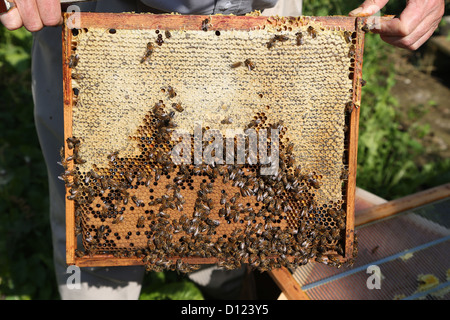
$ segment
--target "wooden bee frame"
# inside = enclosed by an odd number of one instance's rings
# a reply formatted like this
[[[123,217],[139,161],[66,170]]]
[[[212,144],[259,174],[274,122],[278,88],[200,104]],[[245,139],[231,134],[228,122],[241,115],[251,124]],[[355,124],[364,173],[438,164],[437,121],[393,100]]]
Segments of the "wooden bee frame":
[[[343,70],[350,80],[350,84],[347,103],[343,103],[342,110],[348,113],[346,129],[346,147],[343,155],[345,166],[348,170],[342,183],[342,208],[345,212],[345,228],[342,242],[343,254],[339,256],[339,263],[351,262],[353,258],[354,240],[354,202],[356,183],[357,150],[359,111],[361,100],[362,67],[364,43],[364,18],[336,17],[274,17],[252,16],[194,16],[139,14],[126,13],[120,14],[94,13],[81,13],[80,20],[81,24],[80,29],[70,30],[65,23],[62,36],[63,42],[64,117],[64,125],[65,139],[64,158],[73,157],[74,148],[69,144],[74,135],[74,113],[80,111],[86,102],[83,97],[83,85],[76,85],[77,81],[81,82],[90,75],[78,73],[78,65],[86,62],[77,45],[77,38],[80,32],[85,34],[97,29],[103,30],[90,38],[86,38],[85,51],[89,48],[88,44],[103,35],[112,36],[123,31],[150,30],[153,36],[152,41],[144,40],[136,49],[139,53],[134,59],[143,65],[148,57],[152,56],[154,50],[170,45],[170,40],[177,37],[177,33],[188,32],[202,32],[206,35],[218,38],[231,31],[245,34],[257,31],[265,33],[266,39],[273,39],[260,45],[269,51],[271,46],[284,45],[284,38],[275,38],[275,35],[287,35],[300,46],[301,39],[294,37],[294,31],[302,30],[302,37],[315,38],[317,32],[336,32],[345,38],[351,35],[351,39],[340,42],[341,47],[347,42],[348,62]],[[143,262],[143,255],[118,256],[107,250],[101,249],[92,254],[78,254],[80,250],[76,234],[76,208],[74,200],[73,181],[69,173],[68,178],[66,206],[66,236],[67,264],[74,264],[82,267],[143,265],[150,262]],[[104,60],[107,55],[116,57],[129,54],[126,43],[113,43],[114,50],[100,49],[99,61]],[[207,256],[186,256],[182,258],[183,263],[196,264],[220,263],[218,257]],[[235,67],[240,67],[239,72],[251,71],[253,65],[242,59]],[[85,89],[96,93],[95,82],[87,82]],[[67,171],[76,170],[77,165],[68,160]],[[127,77],[116,68],[117,73],[108,76]],[[127,93],[123,93],[122,99],[133,99]],[[103,158],[115,150],[110,149],[108,153],[102,153]],[[69,19],[71,14],[64,14],[65,22]],[[165,86],[162,90],[167,95],[169,87]],[[151,105],[159,99],[155,98],[147,104]],[[256,61],[256,71],[262,62]],[[173,256],[172,261],[179,261],[179,257]],[[305,29],[313,24],[315,29]],[[172,64],[167,61],[167,69]],[[179,89],[179,81],[174,88]],[[118,92],[122,88],[112,88]],[[98,126],[108,126],[105,122]],[[249,261],[247,256],[242,262]],[[153,45],[146,47],[147,42]],[[144,78],[142,86],[146,85]],[[109,67],[103,64],[102,68]],[[229,61],[234,64],[236,60]]]

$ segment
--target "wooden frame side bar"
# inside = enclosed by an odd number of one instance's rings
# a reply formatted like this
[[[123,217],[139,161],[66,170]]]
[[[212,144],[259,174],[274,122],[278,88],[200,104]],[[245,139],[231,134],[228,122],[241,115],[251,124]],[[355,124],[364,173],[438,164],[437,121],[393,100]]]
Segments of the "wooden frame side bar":
[[[389,217],[398,213],[406,211],[415,208],[450,197],[450,183],[449,183],[422,191],[397,199],[362,210],[356,217],[356,225],[358,226],[372,222],[381,219]]]
[[[348,167],[349,169],[346,190],[346,210],[347,214],[346,221],[346,228],[345,251],[344,257],[349,260],[353,253],[354,229],[354,221],[355,203],[356,185],[357,163],[358,140],[359,128],[359,118],[360,112],[359,107],[361,103],[361,87],[363,60],[364,45],[365,33],[362,29],[363,25],[363,19],[357,18],[355,22],[356,28],[356,36],[353,81],[353,98],[352,102],[354,107],[350,116],[349,133],[348,160]]]
[[[275,269],[269,272],[269,274],[274,281],[277,285],[282,291],[288,300],[310,300],[307,294],[303,291],[298,283],[293,277],[290,271],[286,268],[282,267],[282,268]]]
[[[70,29],[64,27],[62,31],[63,55],[62,59],[63,65],[63,75],[64,103],[63,107],[64,119],[64,156],[66,159],[69,155],[69,149],[67,145],[67,138],[72,136],[72,113],[73,99],[71,79],[71,72],[69,66],[69,60],[71,56],[72,48],[72,33]],[[66,217],[66,262],[68,265],[72,265],[76,263],[75,258],[75,251],[77,247],[75,232],[75,226],[74,201],[68,199],[67,197],[69,193],[66,185],[66,196],[65,200],[66,212],[65,219]],[[68,170],[73,170],[73,163],[69,162]]]

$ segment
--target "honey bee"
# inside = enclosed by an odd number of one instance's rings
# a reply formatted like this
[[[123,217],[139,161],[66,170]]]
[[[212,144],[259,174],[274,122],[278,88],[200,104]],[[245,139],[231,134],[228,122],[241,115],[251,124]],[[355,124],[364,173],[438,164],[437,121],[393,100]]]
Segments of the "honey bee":
[[[71,55],[70,60],[69,58],[69,62],[68,64],[69,68],[74,68],[78,65],[79,59],[80,59],[78,54],[74,54],[76,55]]]
[[[85,254],[84,252],[77,249],[75,251],[75,255],[79,258],[81,258],[86,255]]]
[[[77,164],[82,164],[86,163],[86,160],[82,159],[78,154],[76,154],[73,159],[74,163]]]
[[[62,158],[61,161],[57,162],[57,164],[63,167],[66,172],[68,169],[68,161],[66,159]]]
[[[67,162],[74,160],[75,155],[74,154],[69,156],[65,159]]]
[[[174,89],[170,86],[167,87],[167,93],[168,91],[169,98],[173,98],[177,95]]]
[[[140,63],[144,63],[146,61],[150,58],[154,51],[154,47],[152,43],[148,42],[147,45],[146,51],[140,62]]]
[[[355,56],[356,52],[356,50],[354,45],[352,45],[349,50],[348,56],[349,58],[353,58]]]
[[[273,39],[275,40],[273,41],[285,42],[289,40],[289,37],[285,35],[275,35]]]
[[[142,216],[140,218],[139,216],[136,227],[139,228],[143,228],[144,226],[145,218],[146,217]]]
[[[351,114],[355,107],[355,103],[354,105],[353,101],[349,101],[345,106],[345,111],[349,114]]]
[[[294,145],[293,143],[289,143],[287,147],[286,148],[286,153],[290,154],[291,153],[293,152]]]
[[[220,204],[223,205],[226,203],[227,197],[227,193],[225,192],[224,191],[221,195]]]
[[[60,150],[59,155],[60,153],[60,157],[62,160],[66,160],[64,159],[65,157],[65,150],[64,146],[60,148]]]
[[[106,227],[103,225],[101,225],[97,231],[97,238],[99,241],[102,237],[103,238],[104,235],[106,231]]]
[[[237,268],[236,263],[234,263],[231,261],[221,261],[218,263],[218,267],[221,268],[225,269],[226,270],[232,270],[236,268]]]
[[[309,26],[307,30],[308,34],[313,38],[316,38],[317,36],[317,31],[311,26]]]
[[[230,199],[230,203],[234,204],[238,198],[242,195],[241,194],[240,192],[236,192],[234,196]]]
[[[309,183],[310,181],[310,184],[314,187],[312,188],[319,189],[320,187],[320,182],[316,179],[312,178],[314,179],[310,179]]]
[[[182,195],[178,190],[175,190],[173,196],[174,196],[176,201],[181,203],[185,203],[184,197]]]
[[[165,37],[167,38],[171,38],[172,36],[169,30],[165,30]]]
[[[94,243],[91,243],[85,251],[87,255],[88,254],[91,257],[97,252],[98,248],[98,244],[93,242]]]
[[[138,199],[136,196],[132,196],[131,198],[134,203],[135,203],[137,207],[143,206],[143,200]]]
[[[270,49],[274,46],[275,42],[273,38],[267,42],[266,45],[268,49]]]
[[[170,214],[166,213],[163,211],[159,211],[156,215],[157,217],[168,218],[168,219],[170,218]]]
[[[208,225],[216,227],[220,225],[220,221],[218,220],[213,220],[208,218],[207,220],[206,218],[206,222]]]
[[[112,222],[114,224],[119,224],[123,222],[124,220],[124,216],[122,215],[120,215],[116,217]]]
[[[80,74],[74,73],[72,73],[71,76],[72,79],[76,80],[80,80],[84,79],[84,76]]]
[[[352,41],[352,33],[349,31],[345,31],[344,34],[344,38],[347,43],[351,43]]]
[[[184,109],[181,105],[181,103],[173,103],[172,106],[175,110],[179,112],[183,112],[184,110]]]
[[[70,137],[66,139],[66,142],[69,149],[73,149],[80,144],[80,140],[78,138],[74,137]]]
[[[149,176],[147,173],[140,171],[137,174],[136,178],[138,182],[142,182],[147,186],[149,186],[150,177]]]
[[[114,151],[116,152],[113,152],[107,156],[107,157],[110,162],[112,162],[116,161],[118,155],[118,151]]]
[[[256,64],[249,59],[246,59],[244,62],[245,66],[247,67],[249,71],[254,70],[256,66]]]
[[[319,257],[315,257],[315,261],[319,263],[321,263],[327,265],[329,261],[328,260],[328,259],[323,257],[317,256]]]
[[[125,175],[125,177],[129,183],[132,183],[134,179],[134,174],[131,172],[126,172]]]
[[[358,249],[355,245],[353,248],[352,257],[355,258],[358,256]]]
[[[124,205],[127,205],[129,201],[129,195],[126,193],[125,193],[122,200]]]
[[[234,221],[232,222],[237,223],[239,221],[240,215],[238,211],[232,211],[231,213],[230,211],[229,217],[228,215],[230,221]]]
[[[210,24],[210,20],[207,18],[203,20],[202,23],[201,29],[204,31],[208,31],[209,29]]]
[[[304,43],[303,33],[301,32],[297,32],[296,35],[296,42],[297,46],[303,45]]]
[[[289,40],[289,37],[285,35],[275,35],[271,40],[267,42],[267,47],[268,49],[272,48],[277,41],[281,42],[285,42],[285,41]]]

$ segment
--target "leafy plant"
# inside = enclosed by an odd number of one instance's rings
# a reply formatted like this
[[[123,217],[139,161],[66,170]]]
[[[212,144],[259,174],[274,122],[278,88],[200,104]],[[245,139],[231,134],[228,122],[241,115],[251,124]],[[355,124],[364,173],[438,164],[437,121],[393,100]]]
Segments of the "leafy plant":
[[[203,295],[196,285],[185,277],[174,272],[153,272],[146,275],[141,293],[140,300],[203,300]]]
[[[341,0],[303,0],[303,15],[316,16],[341,15],[347,16],[350,11],[356,8],[364,2],[363,0],[349,0],[345,1]],[[389,1],[386,5],[381,11],[381,14],[385,14],[394,15],[400,14],[406,5],[406,0],[400,1]]]

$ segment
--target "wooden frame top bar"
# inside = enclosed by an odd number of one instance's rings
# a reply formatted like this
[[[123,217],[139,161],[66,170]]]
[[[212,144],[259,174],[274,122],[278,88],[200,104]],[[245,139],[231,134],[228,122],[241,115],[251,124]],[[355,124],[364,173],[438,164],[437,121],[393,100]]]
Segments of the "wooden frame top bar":
[[[300,17],[282,17],[250,16],[214,15],[209,16],[199,15],[189,15],[167,14],[163,15],[128,13],[79,13],[83,28],[96,27],[100,28],[135,29],[178,29],[182,28],[186,30],[202,30],[202,23],[205,19],[209,19],[209,28],[212,30],[231,29],[240,30],[251,30],[269,25],[275,26],[276,23],[293,22],[304,25],[312,21],[322,24],[323,27],[338,27],[348,30],[355,30],[356,26],[355,21],[360,18],[341,16],[313,17],[302,16]],[[71,14],[66,13],[64,17],[69,18]]]

